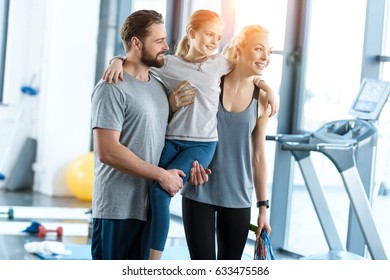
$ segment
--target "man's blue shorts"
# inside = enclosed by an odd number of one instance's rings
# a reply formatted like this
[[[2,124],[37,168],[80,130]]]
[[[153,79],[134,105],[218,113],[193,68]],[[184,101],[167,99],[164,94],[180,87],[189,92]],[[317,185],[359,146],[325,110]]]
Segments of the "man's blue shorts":
[[[149,256],[150,247],[149,228],[150,230],[149,222],[133,219],[126,219],[122,220],[114,219],[100,219],[94,218],[93,221],[92,238],[91,247],[92,259],[97,260],[147,260]]]

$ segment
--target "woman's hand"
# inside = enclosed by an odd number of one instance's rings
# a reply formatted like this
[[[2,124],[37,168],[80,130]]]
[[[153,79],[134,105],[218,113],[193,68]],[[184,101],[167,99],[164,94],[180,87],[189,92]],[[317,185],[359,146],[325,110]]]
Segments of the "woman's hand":
[[[112,83],[112,81],[116,84],[118,83],[118,79],[119,80],[123,81],[123,64],[124,60],[122,58],[118,57],[113,57],[115,58],[111,59],[109,66],[108,66],[103,75],[102,79],[106,81],[108,83]]]
[[[258,229],[256,233],[256,238],[259,238],[261,234],[261,230],[264,228],[269,236],[271,232],[271,228],[268,222],[268,220],[266,212],[264,209],[259,209],[259,214],[257,222],[258,225]],[[264,208],[263,205],[262,207]],[[265,211],[262,211],[263,210]]]
[[[196,95],[196,88],[190,85],[188,81],[184,81],[179,85],[177,89],[169,94],[169,99],[170,109],[172,113],[176,112],[179,108],[192,104]]]

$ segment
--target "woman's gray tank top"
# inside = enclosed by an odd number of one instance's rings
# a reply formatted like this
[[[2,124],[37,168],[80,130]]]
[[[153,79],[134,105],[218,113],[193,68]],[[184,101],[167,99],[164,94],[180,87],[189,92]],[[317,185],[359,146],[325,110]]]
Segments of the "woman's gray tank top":
[[[182,195],[187,198],[204,203],[232,208],[242,208],[251,207],[253,188],[251,141],[251,136],[256,124],[258,112],[258,101],[259,89],[255,87],[252,100],[249,106],[243,112],[230,112],[225,109],[222,104],[223,90],[223,77],[221,80],[221,96],[217,116],[218,122],[217,126],[218,130],[219,138],[215,155],[209,167],[212,171],[208,182],[201,186],[193,186],[188,183],[183,187]]]

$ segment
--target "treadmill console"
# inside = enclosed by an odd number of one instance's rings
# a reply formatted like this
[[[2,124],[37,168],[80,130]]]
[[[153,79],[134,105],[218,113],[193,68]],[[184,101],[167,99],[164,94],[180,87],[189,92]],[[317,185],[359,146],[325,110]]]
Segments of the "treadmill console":
[[[314,133],[313,136],[317,139],[316,142],[332,143],[345,144],[354,144],[364,140],[376,134],[377,130],[376,126],[369,122],[359,119],[354,120],[340,120],[331,122],[326,124]]]
[[[390,92],[390,82],[372,79],[364,78],[359,91],[349,111],[349,113],[357,118],[367,120],[371,120],[376,121],[379,117],[382,110],[389,96]]]

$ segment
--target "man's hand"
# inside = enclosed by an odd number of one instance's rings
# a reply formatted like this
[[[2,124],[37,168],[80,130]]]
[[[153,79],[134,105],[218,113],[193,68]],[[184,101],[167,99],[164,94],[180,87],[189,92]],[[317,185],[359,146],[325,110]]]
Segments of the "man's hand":
[[[183,181],[181,177],[185,177],[185,173],[183,171],[176,169],[171,169],[167,170],[164,170],[164,171],[158,181],[159,181],[161,187],[172,196],[173,196],[178,193],[183,186]]]
[[[177,89],[169,94],[169,99],[170,109],[172,113],[176,112],[179,108],[192,104],[196,95],[196,88],[191,86],[190,85],[188,81],[184,81],[179,85]]]
[[[194,161],[192,165],[188,182],[193,185],[201,185],[208,182],[209,176],[212,172],[210,169],[204,169],[203,166],[196,161]]]
[[[104,80],[108,83],[112,83],[112,81],[116,84],[118,83],[118,79],[122,81],[123,81],[123,61],[121,58],[117,57],[111,60],[109,65],[105,71],[102,78]]]

